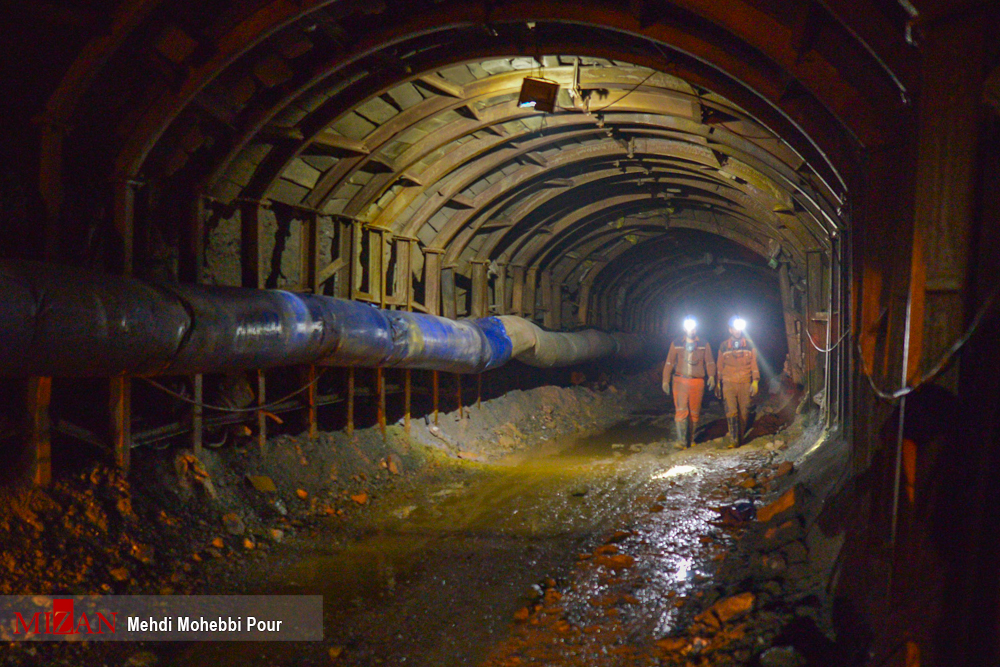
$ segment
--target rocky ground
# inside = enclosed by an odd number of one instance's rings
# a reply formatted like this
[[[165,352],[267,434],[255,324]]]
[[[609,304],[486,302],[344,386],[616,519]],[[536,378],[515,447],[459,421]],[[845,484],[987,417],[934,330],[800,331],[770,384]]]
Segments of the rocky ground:
[[[510,392],[498,398],[438,416],[414,419],[410,436],[399,423],[388,427],[385,437],[377,428],[359,429],[350,438],[343,432],[320,433],[317,439],[283,436],[269,439],[264,457],[248,439],[231,448],[205,449],[199,459],[190,450],[137,450],[133,456],[133,470],[128,479],[107,464],[95,463],[82,472],[58,477],[50,489],[7,489],[0,498],[0,594],[155,594],[240,593],[255,585],[267,563],[293,549],[296,537],[339,524],[348,531],[352,521],[392,490],[421,484],[420,477],[448,470],[448,461],[487,461],[535,446],[561,433],[603,429],[621,419],[634,397],[646,387],[640,377],[596,390],[580,387],[547,387]],[[0,664],[36,665],[41,656],[75,665],[90,650],[84,645],[55,648],[9,643],[0,658]],[[111,646],[105,650],[107,664],[122,664],[135,647]]]
[[[508,639],[496,647],[484,664],[490,667],[587,665],[592,666],[671,665],[684,666],[760,665],[767,667],[839,666],[830,590],[844,535],[827,535],[817,522],[826,500],[842,483],[847,448],[836,442],[812,449],[823,434],[818,426],[806,428],[802,419],[778,437],[763,437],[738,450],[721,449],[721,441],[713,440],[673,458],[674,466],[637,498],[638,506],[579,555],[574,569],[560,580],[551,579],[538,589],[537,598],[514,614],[517,626]]]
[[[797,416],[799,394],[780,392],[760,401],[751,444],[728,450],[717,404],[710,403],[696,447],[678,453],[665,439],[672,417],[651,376],[638,376],[595,389],[547,387],[513,392],[462,410],[414,420],[410,435],[397,423],[383,437],[377,428],[322,434],[316,439],[282,436],[269,440],[265,457],[248,444],[205,452],[199,460],[189,451],[140,452],[130,481],[103,465],[58,480],[49,491],[8,492],[1,505],[0,593],[159,593],[322,592],[328,597],[327,638],[321,645],[251,646],[33,645],[7,643],[0,657],[2,664],[185,665],[207,664],[340,665],[410,664],[507,666],[762,665],[770,667],[835,664],[836,642],[829,592],[843,538],[820,527],[824,503],[842,484],[847,449],[835,440],[817,448],[825,433],[806,416]],[[354,559],[361,559],[354,581],[329,582],[349,574]],[[569,454],[545,454],[548,448],[569,448]]]

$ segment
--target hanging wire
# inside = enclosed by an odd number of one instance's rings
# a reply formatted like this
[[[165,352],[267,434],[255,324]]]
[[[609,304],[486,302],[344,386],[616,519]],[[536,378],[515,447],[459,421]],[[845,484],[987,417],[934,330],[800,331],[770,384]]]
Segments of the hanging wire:
[[[647,82],[651,78],[660,72],[657,70],[653,70],[649,75],[638,84],[629,90],[623,95],[614,101],[596,110],[589,110],[593,114],[602,112],[626,98]]]
[[[243,408],[239,408],[211,405],[191,399],[149,378],[143,377],[138,378],[173,397],[186,403],[206,409],[234,413],[248,413],[274,409],[286,401],[305,391],[318,382],[328,369],[324,368],[314,379],[305,385],[281,398],[264,405]]]
[[[846,337],[850,334],[850,330],[845,331],[840,337],[834,345],[826,349],[820,348],[814,340],[809,332],[808,327],[803,327],[810,343],[819,353],[828,353],[834,351]]]
[[[1000,295],[1000,283],[990,295],[980,308],[967,329],[938,360],[929,371],[912,384],[894,392],[887,392],[880,389],[875,383],[872,372],[865,364],[864,354],[859,341],[857,347],[863,373],[876,396],[884,400],[893,402],[913,392],[923,385],[936,379],[947,367],[956,355],[968,342],[977,331],[987,315],[991,313]]]
[[[647,76],[638,84],[631,89],[618,99],[598,109],[590,109],[588,104],[587,112],[591,114],[598,114],[609,108],[629,96],[656,74],[661,73],[660,70],[653,69],[651,73]],[[670,64],[671,58],[660,46],[656,41],[650,42],[663,58],[666,65]]]

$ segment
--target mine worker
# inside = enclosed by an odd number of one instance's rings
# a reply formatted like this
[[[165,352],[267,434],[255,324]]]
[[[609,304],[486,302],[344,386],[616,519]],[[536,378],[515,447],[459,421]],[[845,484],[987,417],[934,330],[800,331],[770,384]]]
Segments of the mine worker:
[[[745,334],[746,324],[744,319],[734,315],[729,322],[730,337],[720,345],[717,365],[720,389],[724,398],[730,438],[730,447],[736,447],[741,445],[748,418],[750,398],[757,394],[760,376],[758,366],[756,348]]]
[[[714,357],[709,343],[700,339],[697,334],[697,323],[692,317],[686,317],[683,322],[685,335],[672,342],[664,365],[662,385],[663,391],[669,396],[672,390],[675,407],[676,448],[682,449],[691,446],[699,418],[706,382],[710,391],[714,388],[716,380],[716,371]]]

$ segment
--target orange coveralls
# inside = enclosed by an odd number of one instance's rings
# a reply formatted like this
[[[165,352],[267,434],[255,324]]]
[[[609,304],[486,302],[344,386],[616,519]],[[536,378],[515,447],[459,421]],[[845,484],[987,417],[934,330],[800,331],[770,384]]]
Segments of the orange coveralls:
[[[691,341],[687,341],[685,336],[671,343],[663,372],[663,385],[671,381],[671,374],[676,373],[673,378],[672,389],[675,406],[675,421],[680,422],[687,421],[689,414],[693,425],[699,421],[706,377],[715,377],[716,366],[711,348],[707,341],[702,341],[697,336]]]
[[[739,416],[743,424],[747,421],[749,407],[751,382],[761,379],[757,361],[756,347],[744,336],[738,339],[731,337],[724,341],[720,347],[717,365],[726,407],[726,418],[730,419]]]

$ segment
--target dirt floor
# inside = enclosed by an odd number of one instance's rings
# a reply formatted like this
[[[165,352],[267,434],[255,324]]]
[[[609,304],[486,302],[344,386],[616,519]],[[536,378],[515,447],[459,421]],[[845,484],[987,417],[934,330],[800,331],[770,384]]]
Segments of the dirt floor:
[[[306,644],[3,645],[2,664],[213,665],[631,665],[826,665],[835,640],[828,590],[842,539],[821,530],[817,521],[824,500],[842,484],[845,449],[834,440],[816,448],[824,433],[805,416],[797,416],[798,395],[780,393],[761,399],[749,445],[727,450],[719,405],[710,401],[696,447],[679,452],[669,443],[672,408],[648,375],[617,380],[601,392],[581,387],[519,390],[470,408],[414,421],[410,436],[393,424],[384,436],[376,429],[321,434],[318,439],[282,436],[269,441],[265,457],[248,445],[206,451],[199,461],[186,451],[141,452],[130,483],[103,465],[57,482],[49,492],[7,493],[0,524],[5,540],[0,559],[0,593],[322,593],[325,597],[325,641]]]

